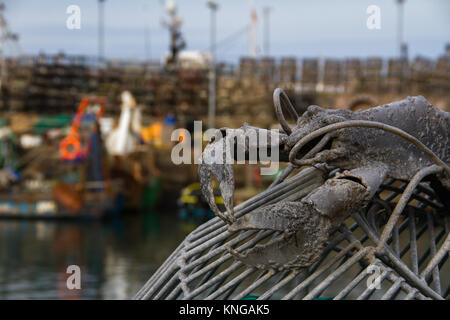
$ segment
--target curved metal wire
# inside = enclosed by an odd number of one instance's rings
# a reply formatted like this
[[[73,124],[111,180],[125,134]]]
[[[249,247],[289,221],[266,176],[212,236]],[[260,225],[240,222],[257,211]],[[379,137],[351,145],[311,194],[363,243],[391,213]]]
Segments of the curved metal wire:
[[[393,133],[403,138],[412,143],[431,158],[436,164],[444,168],[448,175],[450,172],[450,167],[419,140],[406,132],[396,127],[379,122],[363,120],[349,120],[328,125],[312,132],[301,138],[294,146],[291,150],[289,156],[289,161],[298,166],[304,165],[301,160],[296,159],[296,155],[303,146],[314,139],[335,130],[351,127],[366,127],[379,129]]]
[[[194,230],[149,280],[136,295],[135,299],[242,299],[254,295],[261,299],[316,299],[320,298],[341,299],[442,299],[449,298],[450,282],[448,255],[450,246],[449,217],[438,215],[435,208],[442,208],[432,190],[418,184],[424,175],[420,175],[413,184],[390,179],[381,186],[370,205],[351,215],[340,228],[332,233],[321,260],[307,269],[290,271],[258,270],[234,260],[227,250],[229,246],[241,251],[282,235],[271,231],[254,231],[228,232],[226,224],[219,219],[215,218]],[[313,177],[314,168],[307,168],[237,207],[235,211],[239,216],[266,204],[281,201],[297,193],[300,199],[312,186],[307,184]],[[403,194],[408,204],[401,212],[393,228],[386,223]],[[414,193],[429,202],[410,201]],[[389,234],[385,241],[380,241],[380,236],[384,231]],[[381,242],[384,250],[376,250]]]
[[[296,122],[299,117],[299,116],[295,108],[291,102],[289,98],[283,89],[279,88],[274,89],[273,99],[274,103],[275,113],[280,124],[284,131],[289,135],[292,133],[292,129],[288,123],[287,122],[282,111],[282,104],[281,99],[283,98],[287,103],[289,108],[288,110],[290,113],[295,119]]]

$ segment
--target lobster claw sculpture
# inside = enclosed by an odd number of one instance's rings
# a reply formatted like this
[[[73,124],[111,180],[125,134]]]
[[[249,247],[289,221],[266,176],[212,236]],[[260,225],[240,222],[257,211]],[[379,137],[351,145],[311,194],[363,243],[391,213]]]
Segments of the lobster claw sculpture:
[[[270,156],[272,152],[277,152],[276,156],[280,156],[287,161],[287,153],[279,152],[278,148],[286,143],[287,135],[278,133],[279,132],[253,127],[245,124],[240,129],[231,129],[225,128],[217,130],[216,134],[205,148],[202,154],[200,167],[198,171],[202,192],[214,213],[230,225],[236,222],[233,212],[234,180],[233,166],[234,158],[238,157],[238,163],[254,156],[254,161],[262,161]],[[212,183],[212,177],[216,177],[219,183],[219,188],[223,199],[227,214],[222,213],[217,207],[214,198]],[[267,157],[262,157],[264,153]],[[265,152],[261,152],[263,148]]]
[[[450,143],[449,139],[450,125],[450,114],[431,105],[424,97],[418,96],[369,109],[357,111],[324,109],[317,106],[310,106],[300,117],[282,89],[276,89],[274,93],[275,111],[284,133],[256,128],[245,125],[239,129],[221,129],[218,136],[210,142],[204,150],[198,172],[203,193],[215,214],[229,225],[229,231],[250,230],[271,230],[282,232],[283,236],[241,252],[230,248],[230,253],[238,260],[248,265],[263,269],[295,269],[307,267],[319,259],[331,231],[342,223],[348,215],[366,206],[386,178],[412,180],[427,177],[443,204],[449,209],[450,181]],[[259,208],[237,219],[233,215],[234,178],[232,164],[238,149],[243,149],[247,160],[253,150],[269,147],[259,139],[247,139],[250,130],[266,134],[271,147],[276,145],[278,161],[290,161],[286,171],[275,183],[279,183],[295,169],[307,166],[320,166],[324,172],[325,182],[298,201],[282,201]],[[227,212],[222,214],[215,204],[212,186],[213,175],[217,179]],[[282,100],[286,101],[290,112],[296,119],[296,125],[291,128],[284,118],[281,108]],[[329,171],[339,167],[340,172],[328,179]]]

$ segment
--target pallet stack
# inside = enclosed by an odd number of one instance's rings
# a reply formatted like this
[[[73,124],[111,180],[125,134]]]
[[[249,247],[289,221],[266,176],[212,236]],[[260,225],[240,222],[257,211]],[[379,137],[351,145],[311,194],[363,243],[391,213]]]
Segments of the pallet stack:
[[[362,85],[361,89],[368,92],[379,92],[382,88],[382,74],[383,60],[378,57],[373,57],[367,59],[364,63],[361,81]]]
[[[433,91],[438,94],[448,94],[450,91],[450,53],[438,58],[434,67],[430,81],[431,86]]]
[[[275,59],[271,57],[263,57],[259,62],[258,66],[259,70],[258,71],[260,78],[261,81],[268,87],[272,85],[275,82],[276,78],[276,68]]]
[[[33,66],[31,79],[28,90],[26,94],[25,107],[25,111],[51,113],[49,114],[74,112],[82,96],[86,94],[89,90],[89,80],[87,68],[83,59],[79,57],[67,57],[63,55],[51,56],[40,55],[36,59]]]
[[[279,85],[282,86],[287,89],[293,89],[297,80],[297,62],[296,58],[292,57],[287,57],[281,59],[279,67]]]
[[[3,84],[2,93],[0,101],[1,105],[1,110],[15,112],[19,112],[25,109],[25,102],[27,97],[27,93],[31,80],[32,76],[33,64],[31,60],[26,58],[20,59],[8,59],[6,63],[8,67],[7,82]]]
[[[434,62],[429,59],[422,57],[417,57],[410,65],[409,73],[410,87],[413,92],[417,92],[422,94],[426,94],[430,92],[431,88],[431,82],[430,82],[434,66]]]
[[[319,78],[319,63],[318,59],[314,58],[305,58],[302,62],[302,69],[301,80],[302,90],[306,92],[313,92],[317,89],[316,88]]]
[[[398,93],[406,91],[408,87],[408,63],[405,59],[399,58],[401,59],[388,59],[388,66],[387,75],[385,81],[385,86],[389,92],[394,93]]]
[[[200,117],[207,114],[208,97],[208,69],[165,69],[156,64],[136,62],[109,61],[103,69],[97,70],[93,59],[83,57],[59,55],[51,56],[41,54],[35,58],[8,60],[8,79],[1,92],[0,108],[16,112],[22,111],[40,113],[73,113],[82,97],[89,94],[106,96],[108,100],[107,114],[120,114],[120,93],[128,89],[135,97],[138,103],[144,106],[143,112],[162,115],[168,112],[172,112]],[[345,92],[351,94],[365,93],[370,94],[394,93],[423,94],[431,93],[447,95],[450,88],[450,54],[447,53],[435,61],[419,57],[408,65],[407,61],[394,59],[387,60],[387,74],[383,74],[383,59],[376,57],[363,60],[355,59],[342,60],[325,59],[322,69],[318,58],[303,59],[301,63],[301,77],[297,76],[298,72],[297,59],[292,57],[283,58],[278,61],[271,57],[258,58],[242,57],[237,68],[222,64],[217,64],[217,115],[228,116],[243,114],[259,115],[272,107],[271,96],[274,88],[278,86],[290,92],[295,101],[299,92],[297,84],[301,84],[301,104],[315,103],[319,81],[327,92]]]
[[[360,89],[361,84],[360,82],[362,75],[361,59],[354,58],[345,60],[344,66],[344,70],[343,74],[345,91],[348,93],[353,93]]]
[[[344,77],[343,76],[342,63],[340,60],[332,59],[326,59],[324,66],[324,75],[323,80],[325,88],[329,90],[335,91],[340,89],[343,85],[343,81]]]

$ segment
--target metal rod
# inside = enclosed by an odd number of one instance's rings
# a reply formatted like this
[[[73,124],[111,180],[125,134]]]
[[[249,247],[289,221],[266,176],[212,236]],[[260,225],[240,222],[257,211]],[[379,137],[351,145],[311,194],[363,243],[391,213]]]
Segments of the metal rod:
[[[98,0],[98,67],[100,68],[104,67],[104,4],[105,0]]]
[[[218,8],[218,4],[212,1],[208,1],[207,4],[211,11],[210,14],[210,41],[211,47],[210,52],[211,58],[209,76],[209,95],[208,118],[208,124],[209,128],[214,128],[215,126],[216,97],[216,68],[215,64],[216,36],[216,12]]]
[[[377,247],[377,251],[381,252],[391,234],[393,229],[396,224],[399,217],[404,208],[409,201],[412,194],[414,190],[423,178],[431,174],[439,173],[444,168],[434,165],[428,167],[424,168],[417,172],[413,178],[408,185],[396,206],[389,219],[382,233]]]
[[[264,54],[269,57],[270,53],[270,14],[272,10],[272,8],[267,6],[263,8],[264,18]]]
[[[399,53],[399,57],[402,58],[402,54],[403,36],[403,28],[404,14],[404,10],[403,3],[404,5],[404,0],[397,0],[398,8],[398,16],[397,35],[397,42]]]
[[[409,220],[410,242],[410,252],[412,271],[417,275],[419,274],[418,263],[417,241],[416,238],[416,228],[414,218],[414,214],[410,208],[409,210]]]

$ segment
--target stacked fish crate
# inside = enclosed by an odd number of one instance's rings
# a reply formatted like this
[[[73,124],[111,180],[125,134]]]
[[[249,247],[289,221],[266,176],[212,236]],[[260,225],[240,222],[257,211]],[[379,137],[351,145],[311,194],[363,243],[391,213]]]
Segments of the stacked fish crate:
[[[379,92],[382,88],[382,76],[383,62],[382,58],[377,57],[373,57],[367,59],[364,63],[362,76],[361,81],[363,85],[361,89],[368,92]]]
[[[324,76],[323,81],[324,83],[324,87],[327,92],[331,91],[332,92],[337,92],[342,91],[343,87],[343,76],[342,63],[340,60],[332,59],[326,59],[324,67]]]
[[[409,73],[410,77],[411,90],[416,93],[425,94],[429,93],[431,89],[431,79],[433,68],[434,67],[433,62],[429,59],[422,57],[417,57],[410,65]]]
[[[293,89],[295,86],[297,79],[297,62],[296,58],[292,57],[287,57],[281,59],[279,67],[279,85],[286,89]]]
[[[34,112],[57,113],[74,112],[82,96],[88,92],[89,88],[88,70],[82,57],[68,57],[63,55],[51,56],[40,55],[36,59],[33,66],[31,80],[26,95],[25,110]]]
[[[31,59],[27,58],[22,58],[18,59],[7,59],[7,81],[3,84],[2,91],[2,99],[0,99],[1,106],[1,110],[6,110],[16,112],[24,111],[27,94],[27,89],[29,86],[32,76],[32,70],[33,64]]]
[[[344,65],[344,85],[346,93],[353,93],[358,91],[361,85],[360,81],[362,74],[361,60],[356,58],[353,58],[345,60]]]
[[[395,59],[388,59],[388,67],[387,76],[385,80],[385,86],[389,92],[394,93],[400,93],[408,90],[409,85],[408,70],[408,61],[402,58]]]

